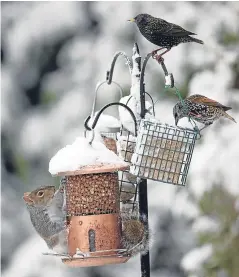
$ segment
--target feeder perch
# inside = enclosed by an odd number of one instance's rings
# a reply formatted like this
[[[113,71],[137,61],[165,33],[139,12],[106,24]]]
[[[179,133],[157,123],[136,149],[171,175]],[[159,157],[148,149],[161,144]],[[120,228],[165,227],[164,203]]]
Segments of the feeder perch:
[[[84,138],[78,139],[77,154],[73,151],[74,145],[68,146],[59,151],[51,161],[51,168],[50,172],[58,176],[65,176],[66,180],[65,190],[66,194],[66,201],[67,223],[69,228],[68,241],[68,249],[69,255],[74,258],[63,258],[62,261],[69,266],[96,266],[115,263],[124,263],[131,257],[128,255],[123,256],[119,251],[121,244],[121,225],[119,211],[120,213],[119,188],[118,175],[117,171],[128,169],[129,165],[116,156],[113,152],[107,149],[102,143],[93,141],[91,145],[86,146]],[[72,158],[73,152],[78,155],[92,156],[93,157],[87,165],[81,165],[73,170],[66,170],[64,171],[58,170],[52,165],[58,158]],[[75,257],[78,248],[84,253],[90,253],[85,257]],[[78,144],[84,142],[82,146]],[[81,152],[83,148],[85,152]],[[103,158],[103,162],[99,161]],[[88,149],[91,152],[87,153]],[[107,163],[107,156],[109,159]]]
[[[182,129],[164,124],[154,119],[143,119],[140,124],[138,135],[136,143],[135,152],[131,160],[132,164],[130,171],[133,174],[139,177],[167,183],[184,186],[186,181],[187,176],[194,148],[195,142],[197,138],[197,132],[189,129]]]

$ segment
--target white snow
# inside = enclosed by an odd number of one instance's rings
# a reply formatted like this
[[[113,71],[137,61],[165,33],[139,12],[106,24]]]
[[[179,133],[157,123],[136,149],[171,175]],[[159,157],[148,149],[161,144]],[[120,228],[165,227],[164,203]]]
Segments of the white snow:
[[[129,111],[125,108],[121,106],[119,106],[119,113],[120,121],[124,127],[125,128],[133,134],[135,134],[135,124],[133,119]],[[126,105],[131,109],[134,114],[136,118],[136,120],[140,120],[140,114],[138,113],[138,109],[139,103],[134,96],[130,95],[122,98],[121,97],[120,103],[122,103]]]
[[[220,224],[210,218],[206,216],[199,216],[201,217],[197,218],[192,227],[192,228],[195,233],[202,232],[211,232],[220,231]]]
[[[49,171],[52,175],[56,174],[60,172],[73,171],[78,170],[86,166],[94,165],[109,164],[118,164],[123,166],[128,164],[123,161],[113,152],[106,148],[104,144],[98,141],[94,140],[90,146],[89,139],[82,137],[77,137],[73,144],[67,146],[59,150],[54,157],[50,160],[49,167]]]
[[[35,235],[31,237],[26,241],[21,244],[17,252],[13,251],[11,264],[8,271],[4,272],[2,276],[5,277],[12,277],[16,276],[20,277],[31,276],[38,276],[39,272],[44,276],[49,277],[53,274],[57,274],[55,275],[61,277],[65,276],[64,272],[66,268],[63,264],[59,258],[47,256],[42,255],[43,252],[50,252],[44,240],[40,238],[36,233]]]
[[[209,244],[195,249],[191,251],[186,255],[184,257],[181,262],[181,266],[182,266],[184,270],[191,272],[196,271],[202,266],[202,264],[208,260],[212,254],[213,250],[212,245]]]
[[[137,59],[141,56],[137,53],[136,48],[137,47],[133,47],[133,54],[132,58],[133,64],[133,68],[131,74],[131,85],[130,94],[136,98],[138,102],[140,99],[140,76],[139,65],[137,61]]]
[[[172,84],[172,77],[173,79],[171,72],[169,75],[165,76],[165,86],[170,86],[171,88]]]
[[[96,130],[100,132],[106,132],[110,131],[110,128],[120,128],[121,125],[119,120],[113,116],[102,113],[100,116],[98,121],[95,127],[95,131]],[[95,116],[89,120],[88,125],[90,127],[91,127],[95,118],[99,112],[98,110],[95,114]]]

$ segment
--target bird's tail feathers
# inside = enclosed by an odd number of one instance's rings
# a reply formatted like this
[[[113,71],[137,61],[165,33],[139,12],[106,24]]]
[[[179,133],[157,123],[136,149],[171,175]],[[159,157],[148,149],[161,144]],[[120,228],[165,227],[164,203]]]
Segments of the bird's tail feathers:
[[[191,40],[192,41],[200,44],[204,44],[205,43],[201,40],[194,38],[190,36]]]

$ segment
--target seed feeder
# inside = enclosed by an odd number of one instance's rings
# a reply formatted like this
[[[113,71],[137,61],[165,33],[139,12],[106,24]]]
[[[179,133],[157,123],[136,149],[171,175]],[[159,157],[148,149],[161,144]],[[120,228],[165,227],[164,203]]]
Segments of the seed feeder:
[[[71,258],[63,258],[62,261],[69,266],[96,266],[114,263],[121,263],[125,262],[129,259],[128,255],[119,254],[121,235],[121,227],[119,213],[120,208],[119,197],[119,187],[117,171],[128,169],[128,164],[119,159],[113,152],[109,150],[101,143],[93,140],[89,142],[84,138],[78,138],[73,144],[62,149],[52,158],[49,168],[51,173],[55,176],[66,176],[66,182],[65,188],[66,196],[66,201],[67,223],[69,228],[68,243],[68,250]],[[79,165],[73,163],[69,161],[69,166],[67,166],[67,159],[81,161]],[[83,257],[77,257],[77,249],[84,253],[88,254]],[[62,160],[62,164],[58,166],[59,160]]]

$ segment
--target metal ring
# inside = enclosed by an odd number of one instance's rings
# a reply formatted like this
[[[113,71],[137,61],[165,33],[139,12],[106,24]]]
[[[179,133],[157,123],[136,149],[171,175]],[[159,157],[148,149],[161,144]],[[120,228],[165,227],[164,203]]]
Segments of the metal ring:
[[[103,81],[103,82],[97,84],[96,86],[95,93],[95,97],[93,103],[91,115],[91,118],[93,118],[95,113],[95,107],[97,99],[97,95],[98,91],[103,84],[107,83],[109,85],[107,81]],[[119,89],[121,99],[123,96],[123,90],[121,86],[117,83],[113,81],[110,83],[114,83]]]

